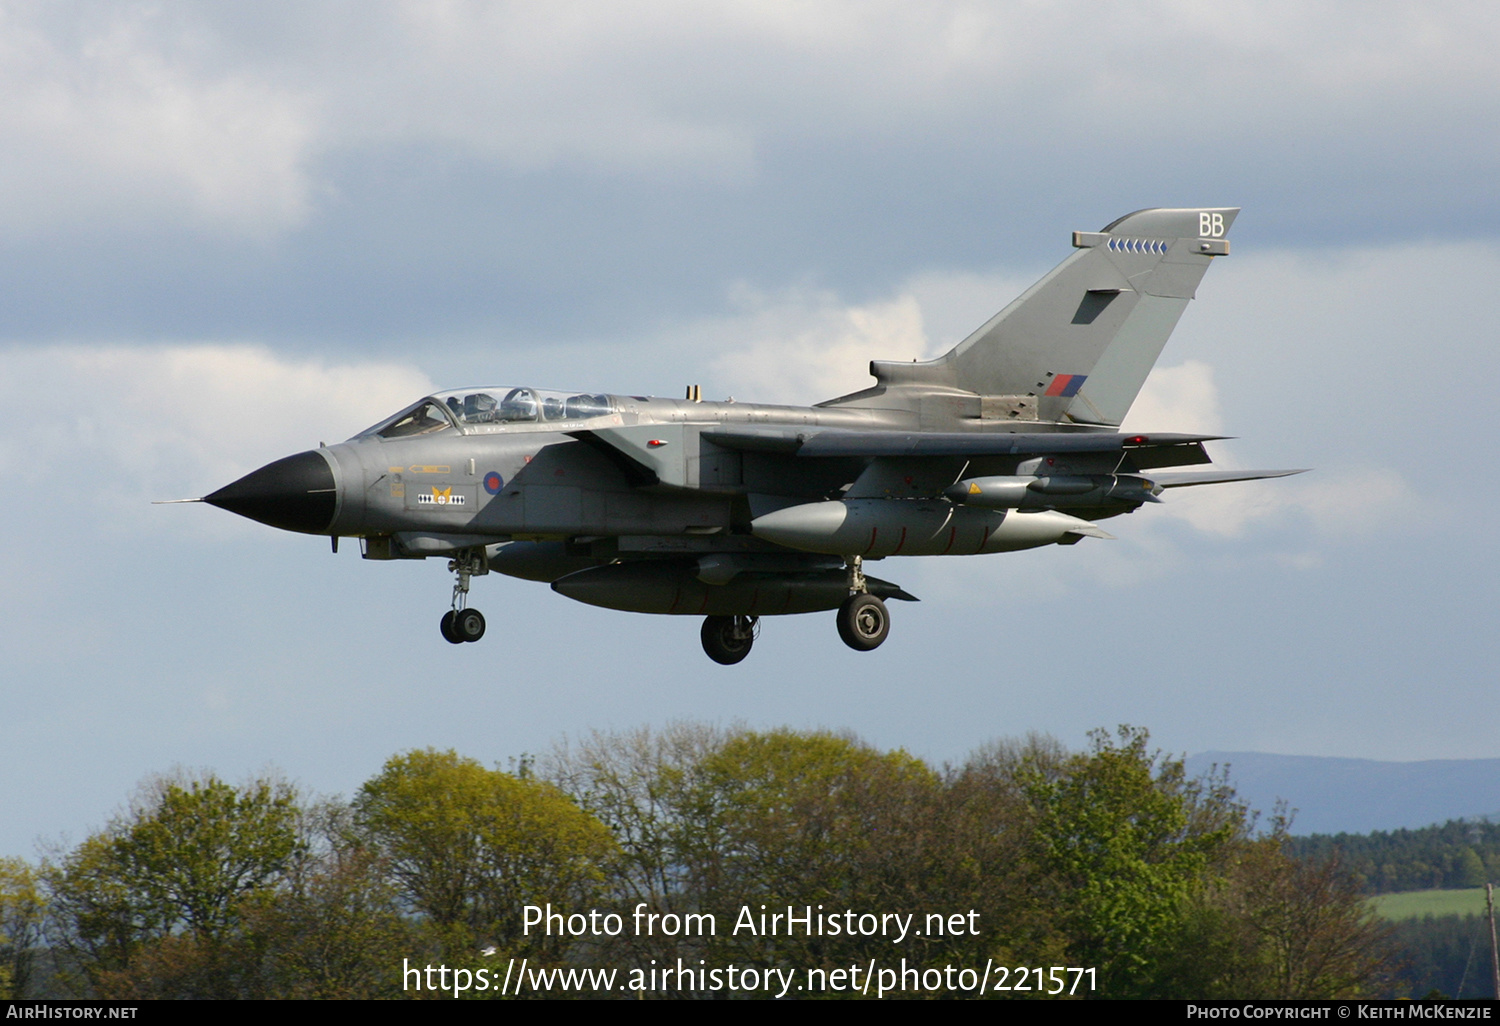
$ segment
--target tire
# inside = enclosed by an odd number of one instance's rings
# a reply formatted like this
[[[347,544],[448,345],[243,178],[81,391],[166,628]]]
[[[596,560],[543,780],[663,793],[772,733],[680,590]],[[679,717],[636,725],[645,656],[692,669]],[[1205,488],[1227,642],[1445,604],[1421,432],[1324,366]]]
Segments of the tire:
[[[476,642],[483,637],[486,627],[485,618],[478,610],[466,608],[457,612],[454,617],[452,630],[457,639],[462,642]]]
[[[754,643],[753,620],[748,629],[740,629],[736,623],[736,619],[749,619],[729,616],[707,616],[702,626],[700,636],[705,653],[714,661],[722,665],[732,665],[742,661],[749,653]]]
[[[463,639],[459,637],[454,633],[453,626],[454,619],[456,614],[452,609],[443,615],[440,622],[440,633],[445,640],[453,644],[457,644],[461,643]]]
[[[845,644],[857,651],[870,651],[880,646],[888,638],[890,627],[890,617],[884,602],[874,595],[864,593],[850,596],[840,607],[837,617],[838,632]]]

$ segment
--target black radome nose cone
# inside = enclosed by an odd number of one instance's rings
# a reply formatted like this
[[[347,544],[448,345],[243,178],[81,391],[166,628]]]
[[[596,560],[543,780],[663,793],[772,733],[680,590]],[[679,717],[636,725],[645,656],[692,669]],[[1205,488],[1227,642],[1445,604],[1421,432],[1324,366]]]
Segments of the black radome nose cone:
[[[329,463],[318,451],[308,451],[273,462],[206,496],[203,501],[229,511],[277,528],[312,534],[326,533],[334,518],[337,504],[336,484]]]

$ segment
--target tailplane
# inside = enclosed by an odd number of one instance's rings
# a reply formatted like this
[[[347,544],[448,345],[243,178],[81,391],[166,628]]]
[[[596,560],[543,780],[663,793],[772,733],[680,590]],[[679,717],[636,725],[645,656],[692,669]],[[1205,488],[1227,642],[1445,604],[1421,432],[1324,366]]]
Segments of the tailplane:
[[[1229,253],[1228,234],[1239,208],[1155,208],[1128,214],[1097,232],[1073,232],[1076,252],[948,353],[925,363],[872,361],[870,371],[881,382],[877,392],[934,389],[978,394],[981,410],[1000,418],[1114,427],[1120,425],[1212,259]],[[829,405],[859,400],[852,395]]]

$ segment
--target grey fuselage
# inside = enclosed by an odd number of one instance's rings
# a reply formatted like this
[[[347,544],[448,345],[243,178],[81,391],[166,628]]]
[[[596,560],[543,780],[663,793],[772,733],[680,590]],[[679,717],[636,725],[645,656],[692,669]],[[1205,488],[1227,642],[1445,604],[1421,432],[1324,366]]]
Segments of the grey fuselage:
[[[1235,208],[1137,210],[1094,233],[1074,232],[1071,256],[944,356],[925,362],[872,361],[873,387],[810,407],[698,401],[696,385],[685,400],[502,387],[459,389],[430,396],[343,443],[278,460],[206,497],[205,501],[271,525],[305,533],[360,538],[366,559],[448,557],[459,578],[455,614],[470,575],[497,572],[541,582],[578,601],[623,610],[744,617],[839,608],[851,631],[862,614],[872,633],[850,645],[873,648],[885,635],[859,594],[910,599],[897,585],[862,576],[861,561],[889,556],[981,554],[1110,537],[1093,523],[1152,503],[1164,488],[1284,475],[1290,471],[1155,472],[1211,462],[1202,444],[1215,436],[1119,433],[1119,425],[1211,261],[1226,254]],[[750,638],[743,623],[718,640],[741,655]]]
[[[455,548],[508,541],[581,541],[603,558],[609,550],[709,552],[777,549],[751,536],[751,521],[780,508],[852,496],[931,499],[967,470],[1006,475],[1015,472],[1018,457],[923,459],[915,472],[888,458],[889,482],[869,472],[882,458],[865,456],[797,459],[786,437],[848,432],[987,432],[1069,430],[1061,425],[992,419],[964,416],[963,402],[947,396],[939,407],[929,392],[909,399],[879,389],[824,406],[804,408],[729,402],[699,402],[630,396],[608,396],[611,413],[582,420],[459,424],[427,434],[386,438],[376,429],[318,451],[332,469],[336,500],[328,524],[307,532],[378,539],[373,556],[381,558],[385,537],[395,540],[389,556],[436,555]],[[1119,458],[1084,455],[1060,470],[1106,473],[1116,470]],[[1135,504],[1108,503],[1089,511],[1095,518],[1125,511]],[[733,449],[705,437],[721,427],[734,429]],[[763,451],[756,451],[755,431],[765,431]]]

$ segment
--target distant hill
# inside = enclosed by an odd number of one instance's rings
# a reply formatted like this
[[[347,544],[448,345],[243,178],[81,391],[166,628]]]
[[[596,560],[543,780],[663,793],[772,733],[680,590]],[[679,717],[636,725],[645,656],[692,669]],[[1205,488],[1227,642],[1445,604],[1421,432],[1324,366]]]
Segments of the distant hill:
[[[1296,811],[1291,832],[1297,835],[1371,832],[1423,827],[1453,819],[1500,818],[1500,759],[1393,762],[1344,758],[1278,755],[1252,752],[1205,752],[1186,759],[1189,775],[1203,774],[1214,764],[1229,765],[1231,779],[1240,796],[1268,815],[1280,798]]]

